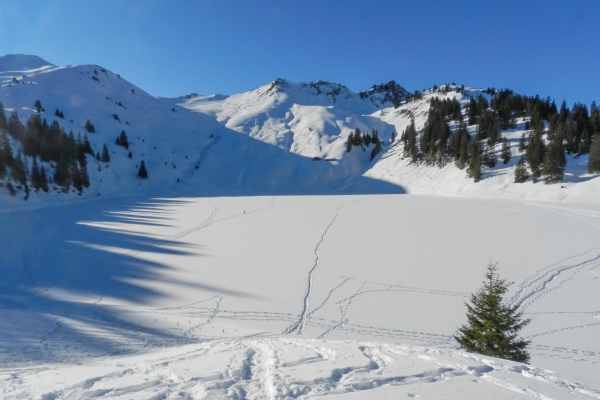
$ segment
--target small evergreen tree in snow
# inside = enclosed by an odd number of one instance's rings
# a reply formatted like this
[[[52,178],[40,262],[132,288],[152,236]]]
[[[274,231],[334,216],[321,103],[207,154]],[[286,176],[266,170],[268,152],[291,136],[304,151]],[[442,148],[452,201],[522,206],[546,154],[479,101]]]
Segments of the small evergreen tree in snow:
[[[522,314],[517,310],[517,306],[511,307],[503,304],[503,295],[507,292],[510,285],[505,279],[501,279],[497,273],[497,264],[490,263],[488,266],[483,287],[471,296],[471,304],[465,303],[467,307],[467,324],[458,329],[459,334],[453,337],[467,351],[524,363],[528,363],[530,357],[525,348],[530,342],[518,337],[519,331],[528,324],[530,320],[522,320]]]
[[[123,129],[122,131],[116,140],[116,144],[125,147],[127,150],[129,146],[129,144],[128,138],[125,131]]]
[[[86,135],[85,133],[83,142],[82,144],[84,153],[94,156],[94,153],[91,147],[90,143],[88,139],[87,134]]]
[[[146,169],[144,161],[142,160],[140,164],[140,166],[138,170],[138,177],[142,179],[147,179],[148,177],[148,173]]]
[[[108,162],[110,161],[110,157],[108,149],[106,144],[104,144],[102,153],[101,158],[102,162]]]
[[[88,133],[95,133],[95,128],[93,124],[91,123],[89,119],[88,119],[85,125],[85,127]]]
[[[518,162],[517,162],[514,174],[514,182],[517,183],[523,183],[527,180],[529,176],[526,165],[525,157],[521,156]]]

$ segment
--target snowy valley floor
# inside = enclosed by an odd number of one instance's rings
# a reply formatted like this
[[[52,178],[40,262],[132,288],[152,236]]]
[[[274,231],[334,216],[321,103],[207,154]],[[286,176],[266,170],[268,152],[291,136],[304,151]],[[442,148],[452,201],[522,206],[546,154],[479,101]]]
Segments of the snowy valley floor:
[[[545,202],[406,195],[199,198],[123,198],[0,213],[2,251],[0,255],[0,398],[73,399],[94,397],[144,399],[255,398],[428,399],[600,398],[600,203]],[[499,262],[500,274],[513,282],[509,301],[520,306],[532,323],[521,333],[532,341],[530,366],[459,352],[451,336],[465,320],[465,301],[481,284],[488,261]]]

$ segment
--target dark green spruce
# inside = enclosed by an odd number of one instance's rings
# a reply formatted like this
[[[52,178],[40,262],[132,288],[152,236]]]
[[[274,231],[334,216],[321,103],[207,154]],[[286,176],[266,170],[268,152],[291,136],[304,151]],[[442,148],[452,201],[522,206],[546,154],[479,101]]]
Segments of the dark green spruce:
[[[528,363],[530,358],[526,348],[530,342],[518,337],[519,331],[529,323],[530,319],[522,320],[522,314],[518,311],[516,306],[511,307],[504,304],[503,297],[511,284],[500,278],[497,272],[497,264],[489,263],[483,285],[476,293],[471,296],[470,304],[465,303],[467,308],[467,324],[458,329],[459,333],[453,337],[466,351],[519,362]]]

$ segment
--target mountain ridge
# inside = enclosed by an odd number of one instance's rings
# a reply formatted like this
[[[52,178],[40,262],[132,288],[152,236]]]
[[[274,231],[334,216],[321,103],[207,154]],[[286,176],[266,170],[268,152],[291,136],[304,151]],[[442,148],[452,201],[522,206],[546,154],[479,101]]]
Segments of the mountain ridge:
[[[466,118],[470,99],[482,97],[492,102],[492,91],[453,85],[444,85],[412,94],[393,81],[371,87],[368,91],[352,92],[344,85],[322,81],[298,83],[279,78],[263,86],[240,94],[200,96],[194,93],[174,98],[154,97],[116,74],[96,65],[55,66],[36,56],[13,55],[0,58],[0,80],[0,97],[9,118],[14,112],[24,126],[31,115],[38,114],[50,124],[55,121],[68,132],[87,134],[95,155],[106,145],[111,156],[111,163],[102,163],[89,156],[87,162],[91,186],[78,193],[51,184],[49,195],[38,191],[32,195],[31,201],[44,202],[48,195],[53,201],[74,195],[85,198],[142,194],[169,195],[324,193],[352,192],[357,193],[413,193],[474,196],[479,197],[530,197],[560,200],[593,196],[598,180],[586,173],[587,156],[568,156],[567,175],[563,185],[516,184],[512,182],[517,160],[522,153],[517,147],[519,136],[530,131],[526,128],[528,118],[520,117],[516,126],[501,133],[507,137],[513,158],[508,164],[483,169],[483,181],[476,183],[466,178],[466,173],[449,162],[442,168],[411,162],[402,150],[401,135],[414,120],[420,135],[427,123],[432,100],[456,101],[460,104],[462,117]],[[149,172],[149,180],[137,179],[137,168],[143,159]],[[116,145],[115,140],[123,130],[129,138],[128,148]],[[53,176],[56,163],[40,160],[40,164]],[[4,203],[16,204],[7,191],[0,191]],[[14,154],[24,150],[18,140],[11,138]],[[349,145],[357,130],[366,139]],[[34,156],[25,154],[25,165],[31,171]],[[458,129],[458,121],[446,121],[451,133]],[[473,138],[477,133],[477,125],[469,125],[468,132]],[[87,120],[95,126],[96,133],[86,132]],[[489,150],[499,156],[501,148],[497,145]],[[37,110],[34,103],[37,99],[46,110]]]

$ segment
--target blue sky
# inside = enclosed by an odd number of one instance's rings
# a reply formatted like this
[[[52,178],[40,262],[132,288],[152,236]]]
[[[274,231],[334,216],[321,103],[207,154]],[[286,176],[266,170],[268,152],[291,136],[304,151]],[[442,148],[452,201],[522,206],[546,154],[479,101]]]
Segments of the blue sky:
[[[600,102],[600,0],[545,1],[525,0],[449,1],[361,1],[305,0],[301,1],[199,0],[160,1],[0,0],[0,54],[22,53],[38,55],[55,64],[98,64],[115,72],[154,95],[174,96],[191,92],[232,94],[256,88],[280,77],[296,81],[326,80],[347,85],[352,90],[365,90],[374,84],[395,80],[411,91],[449,82],[479,87],[511,88],[518,93],[548,95],[559,101]]]

